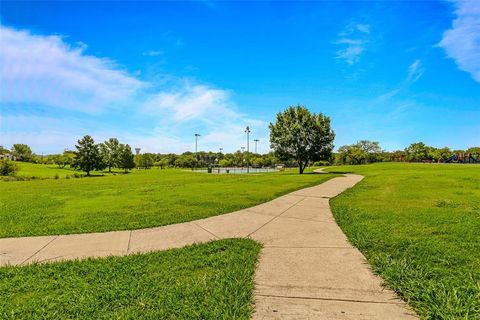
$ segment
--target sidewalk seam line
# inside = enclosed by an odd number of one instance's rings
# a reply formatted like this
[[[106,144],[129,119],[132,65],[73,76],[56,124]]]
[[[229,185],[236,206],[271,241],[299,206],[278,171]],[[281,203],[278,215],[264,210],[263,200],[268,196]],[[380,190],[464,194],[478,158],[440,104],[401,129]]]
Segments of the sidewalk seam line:
[[[48,242],[38,250],[30,256],[21,262],[20,265],[23,265],[24,263],[32,258],[45,248],[50,244],[56,239],[60,236],[55,236],[53,239]]]
[[[247,235],[246,237],[249,237],[264,227],[268,224],[270,223],[277,218],[281,216],[287,211],[298,204],[300,202],[304,200],[305,198],[303,195],[304,199],[302,199],[296,202],[283,211],[278,215],[273,217],[273,218],[269,220],[261,226]]]
[[[352,299],[330,298],[309,297],[295,296],[272,295],[264,294],[256,294],[256,296],[269,297],[275,298],[296,299],[316,300],[329,301],[339,301],[346,302],[367,303],[388,304],[400,305],[404,305],[401,301],[397,302],[379,301],[369,301]]]
[[[129,234],[129,238],[127,246],[126,254],[128,254],[130,250],[131,239],[132,237],[133,230],[130,230]]]
[[[211,232],[195,222],[196,221],[192,221],[193,224],[205,231],[215,237],[215,239],[221,239],[221,238]]]

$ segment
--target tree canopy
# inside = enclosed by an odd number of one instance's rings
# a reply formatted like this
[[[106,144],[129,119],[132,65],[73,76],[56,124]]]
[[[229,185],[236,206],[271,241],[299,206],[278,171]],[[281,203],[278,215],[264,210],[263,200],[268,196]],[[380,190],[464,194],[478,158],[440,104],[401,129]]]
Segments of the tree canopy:
[[[119,147],[119,152],[118,161],[116,164],[126,172],[131,169],[135,168],[134,156],[131,150],[131,148],[127,143],[126,145],[120,144]]]
[[[102,159],[102,160],[107,168],[108,167],[110,173],[112,168],[113,167],[118,166],[120,159],[120,155],[122,147],[119,142],[118,139],[114,138],[110,138],[110,139],[99,145],[99,148]]]
[[[82,139],[78,140],[78,144],[76,146],[77,150],[75,154],[75,158],[73,162],[73,167],[86,172],[88,177],[90,175],[90,171],[95,170],[101,170],[104,168],[104,164],[100,155],[99,148],[95,143],[92,137],[86,134]]]
[[[330,126],[330,118],[320,113],[316,114],[311,112],[304,106],[299,105],[289,107],[284,111],[277,114],[276,122],[269,125],[270,131],[270,139],[271,147],[280,159],[285,160],[292,158],[297,162],[299,169],[299,173],[302,174],[307,165],[311,162],[329,158],[333,149],[333,142],[335,135]]]
[[[19,161],[23,161],[27,162],[32,160],[33,158],[33,153],[31,149],[28,145],[24,144],[14,144],[12,148],[12,153]]]

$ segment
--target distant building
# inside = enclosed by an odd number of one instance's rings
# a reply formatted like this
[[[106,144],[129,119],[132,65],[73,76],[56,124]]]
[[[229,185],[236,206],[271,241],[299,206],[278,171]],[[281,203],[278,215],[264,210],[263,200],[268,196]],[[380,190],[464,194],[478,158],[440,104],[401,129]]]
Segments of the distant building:
[[[11,160],[15,161],[17,160],[16,156],[15,156],[11,154],[0,154],[0,160],[8,159]]]

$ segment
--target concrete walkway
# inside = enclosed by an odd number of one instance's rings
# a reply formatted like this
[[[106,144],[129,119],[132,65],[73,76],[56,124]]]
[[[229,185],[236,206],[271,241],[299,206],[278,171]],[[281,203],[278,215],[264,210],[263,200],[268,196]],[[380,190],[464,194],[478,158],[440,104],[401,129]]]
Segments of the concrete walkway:
[[[254,319],[416,319],[415,315],[389,290],[382,288],[380,279],[372,273],[362,254],[349,244],[345,236],[337,225],[330,211],[329,198],[333,197],[356,184],[363,178],[356,174],[332,179],[320,185],[300,190],[248,209],[196,221],[154,228],[138,230],[70,235],[0,239],[0,265],[22,265],[30,263],[127,254],[182,247],[194,243],[226,238],[249,237],[263,243],[263,247],[255,277],[255,308]]]

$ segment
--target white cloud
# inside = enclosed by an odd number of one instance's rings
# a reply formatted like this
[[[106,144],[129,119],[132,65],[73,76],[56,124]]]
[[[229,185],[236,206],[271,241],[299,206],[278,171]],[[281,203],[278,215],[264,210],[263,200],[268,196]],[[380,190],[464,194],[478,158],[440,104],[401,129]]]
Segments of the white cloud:
[[[448,57],[454,60],[460,70],[470,73],[473,79],[480,83],[480,1],[476,0],[451,0],[454,2],[456,18],[453,21],[451,29],[444,32],[443,37],[439,44],[440,47],[444,49]]]
[[[122,71],[110,60],[83,54],[87,45],[81,44],[75,48],[65,44],[60,36],[43,36],[33,35],[27,31],[21,31],[0,25],[0,41],[2,48],[0,52],[0,78],[1,88],[0,94],[2,103],[28,103],[93,112],[99,111],[117,102],[128,98],[144,85],[142,82]]]
[[[335,41],[335,44],[343,46],[341,49],[337,50],[336,55],[337,59],[345,61],[347,64],[352,65],[356,63],[360,60],[361,55],[365,52],[368,41],[368,36],[370,32],[370,25],[366,24],[350,23],[339,33],[339,39]]]
[[[210,116],[217,115],[224,112],[231,112],[228,108],[230,97],[228,91],[212,88],[205,85],[192,85],[186,81],[184,86],[173,90],[152,95],[148,98],[143,107],[144,111],[150,114],[164,114],[166,110],[173,113],[173,118],[177,121],[184,121],[210,114]]]
[[[193,133],[197,132],[201,134],[199,145],[200,150],[217,150],[220,146],[226,151],[235,151],[246,145],[244,131],[247,125],[251,128],[253,134],[257,138],[261,137],[263,141],[258,150],[269,151],[267,136],[267,123],[259,120],[249,118],[244,114],[238,112],[231,98],[230,92],[205,85],[193,84],[186,80],[181,86],[177,86],[174,90],[153,95],[143,106],[144,112],[154,116],[173,120],[162,123],[162,131],[181,133],[176,129],[179,125],[183,128],[189,127],[191,137],[186,138],[192,141]]]
[[[193,133],[198,132],[202,134],[201,141],[202,150],[216,150],[222,146],[226,152],[239,149],[245,135],[243,131],[247,125],[251,126],[255,137],[265,137],[268,125],[238,112],[230,91],[189,79],[178,78],[172,75],[157,75],[155,81],[147,82],[127,73],[111,60],[85,55],[86,45],[80,43],[75,48],[65,43],[62,37],[34,35],[27,31],[22,31],[0,25],[1,30],[0,71],[0,144],[8,146],[18,142],[30,144],[35,152],[60,152],[67,147],[71,148],[79,137],[88,133],[98,141],[114,136],[125,142],[151,152],[181,152],[193,149],[191,144]],[[264,151],[269,149],[265,138]]]

